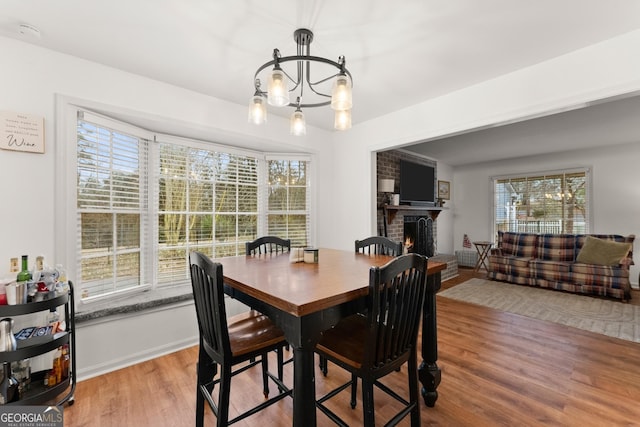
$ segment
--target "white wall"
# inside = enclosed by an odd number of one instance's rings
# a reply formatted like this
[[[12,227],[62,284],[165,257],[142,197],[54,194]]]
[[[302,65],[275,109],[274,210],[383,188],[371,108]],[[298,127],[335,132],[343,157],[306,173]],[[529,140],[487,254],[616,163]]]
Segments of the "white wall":
[[[263,141],[281,146],[283,151],[304,149],[317,155],[315,183],[317,221],[315,233],[317,246],[351,249],[355,237],[375,233],[375,151],[393,148],[499,122],[507,121],[640,89],[640,30],[530,68],[516,72],[368,122],[358,124],[357,106],[354,110],[354,127],[349,132],[335,133],[315,129],[304,138],[295,139],[286,133],[286,120],[272,116],[267,127],[251,127],[246,122],[246,105],[237,105],[5,38],[0,38],[3,65],[0,69],[0,109],[43,116],[45,120],[46,154],[34,154],[0,151],[0,195],[4,203],[0,213],[0,224],[3,243],[0,247],[0,275],[8,269],[8,259],[22,254],[43,255],[50,263],[63,262],[56,251],[56,241],[68,238],[54,233],[55,179],[59,167],[54,156],[56,145],[74,142],[56,140],[56,94],[117,108],[127,115],[141,115],[152,122],[169,124],[176,129],[193,128],[209,132],[215,139],[241,145],[245,142]],[[119,349],[123,363],[132,363],[184,344],[185,337],[193,334],[193,320],[170,310],[121,319],[116,323],[97,323],[78,331],[78,352],[93,357],[82,360],[78,371],[87,375],[116,366],[108,365],[111,347]],[[469,228],[479,233],[488,223],[481,218],[487,202],[487,178],[470,183],[450,169],[440,177],[451,176],[453,200],[438,229],[455,231],[448,236],[439,231],[438,239],[440,252],[449,252],[459,240],[458,230]],[[632,163],[625,151],[602,165],[594,163],[596,186],[600,206],[595,217],[597,229],[602,230],[615,224],[607,222],[621,205],[615,194],[620,183],[607,176],[618,162]],[[124,329],[143,330],[151,321],[175,323],[166,335],[147,340],[121,335]],[[638,219],[637,204],[622,204],[626,217],[618,219],[615,230],[622,233],[621,220]],[[480,216],[469,220],[464,215],[469,207]],[[627,187],[624,196],[631,199],[632,189]],[[75,250],[68,242],[64,250]],[[482,191],[473,191],[478,184]],[[447,165],[439,165],[441,172]]]
[[[75,277],[74,267],[66,262],[65,253],[77,250],[72,233],[56,233],[54,213],[58,199],[64,200],[64,194],[54,184],[61,173],[74,166],[59,164],[56,155],[57,144],[74,144],[59,137],[58,127],[56,106],[68,101],[117,111],[123,116],[144,120],[148,124],[160,124],[172,127],[174,133],[180,135],[186,128],[210,135],[212,141],[223,143],[229,141],[238,146],[262,141],[280,152],[305,151],[316,154],[323,164],[330,164],[331,146],[326,143],[328,132],[310,128],[306,138],[294,138],[288,134],[288,121],[272,115],[267,126],[256,127],[246,122],[246,107],[230,103],[10,39],[0,37],[0,49],[3,65],[0,69],[0,109],[45,117],[45,154],[37,154],[0,150],[0,195],[3,205],[0,211],[0,233],[2,240],[0,247],[0,277],[8,274],[10,258],[29,253],[32,262],[36,255],[43,255],[48,264],[62,263],[67,267],[70,279]],[[196,343],[197,333],[193,311],[180,305],[148,312],[143,315],[118,317],[104,321],[84,323],[77,328],[78,376],[83,378]]]
[[[487,163],[458,168],[454,172],[455,190],[455,223],[453,236],[456,249],[462,249],[462,240],[465,233],[473,240],[495,240],[491,234],[492,214],[490,177],[495,176],[542,171],[548,171],[578,167],[588,167],[592,169],[593,192],[592,197],[592,228],[595,233],[617,234],[626,235],[635,234],[640,240],[640,177],[640,169],[637,164],[640,157],[640,134],[636,143],[568,152],[558,154],[515,159],[508,162]],[[631,266],[631,282],[637,285],[640,260],[638,254],[639,240],[634,244],[636,266]]]
[[[453,235],[455,220],[456,205],[455,200],[455,192],[453,168],[449,165],[442,162],[438,162],[437,171],[437,180],[450,181],[450,200],[446,201],[444,206],[445,210],[440,213],[437,218],[437,251],[441,254],[454,254]]]

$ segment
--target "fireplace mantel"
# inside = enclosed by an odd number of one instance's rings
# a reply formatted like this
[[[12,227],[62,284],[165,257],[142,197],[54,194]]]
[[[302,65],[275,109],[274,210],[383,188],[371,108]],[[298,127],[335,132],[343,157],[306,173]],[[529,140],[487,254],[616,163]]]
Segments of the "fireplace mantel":
[[[443,207],[414,206],[410,205],[390,205],[386,204],[382,207],[389,223],[393,221],[398,211],[419,212],[427,212],[434,222],[442,210],[446,210],[449,208]]]

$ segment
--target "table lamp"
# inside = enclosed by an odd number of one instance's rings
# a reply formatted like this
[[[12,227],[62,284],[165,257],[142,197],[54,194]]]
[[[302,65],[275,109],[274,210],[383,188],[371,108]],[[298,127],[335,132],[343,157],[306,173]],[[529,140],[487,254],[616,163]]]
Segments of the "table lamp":
[[[379,179],[378,182],[378,192],[385,193],[386,195],[386,203],[391,204],[391,201],[390,196],[394,191],[394,179]]]

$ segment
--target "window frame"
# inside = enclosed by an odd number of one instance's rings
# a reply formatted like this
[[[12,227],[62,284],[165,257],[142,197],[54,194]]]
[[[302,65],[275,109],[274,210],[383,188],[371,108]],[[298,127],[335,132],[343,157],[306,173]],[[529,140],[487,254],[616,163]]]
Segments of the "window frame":
[[[154,132],[132,124],[144,118],[139,115],[121,111],[116,108],[106,108],[102,105],[98,107],[91,102],[73,99],[65,96],[56,95],[56,135],[57,141],[55,153],[55,181],[54,232],[56,256],[66,268],[70,278],[78,285],[81,281],[73,278],[78,278],[81,249],[78,244],[77,223],[79,216],[77,205],[77,123],[78,111],[84,111],[115,121],[121,127],[131,127],[133,135],[143,136],[150,141],[149,159],[147,171],[149,175],[148,207],[148,229],[144,231],[147,236],[147,243],[152,247],[141,251],[141,267],[146,269],[147,283],[125,292],[83,301],[80,294],[80,287],[76,286],[76,309],[91,310],[90,306],[97,302],[115,307],[127,304],[129,294],[138,294],[146,290],[159,291],[171,286],[158,284],[156,271],[159,242],[158,235],[158,189],[157,174],[160,141],[164,143],[178,144],[236,155],[255,157],[258,162],[258,189],[257,236],[264,235],[267,228],[267,211],[266,204],[262,204],[266,193],[266,158],[286,160],[291,159],[308,161],[309,172],[314,171],[313,162],[314,156],[308,153],[294,154],[272,154],[235,146]],[[312,185],[313,179],[310,174],[307,178],[308,220],[308,238],[313,239],[314,235],[315,212],[312,208],[315,197],[315,189]],[[143,257],[151,257],[152,261],[144,263]],[[176,283],[175,287],[188,284],[188,278],[185,283]],[[62,143],[62,141],[73,141],[73,143]],[[308,240],[311,246],[314,240]]]

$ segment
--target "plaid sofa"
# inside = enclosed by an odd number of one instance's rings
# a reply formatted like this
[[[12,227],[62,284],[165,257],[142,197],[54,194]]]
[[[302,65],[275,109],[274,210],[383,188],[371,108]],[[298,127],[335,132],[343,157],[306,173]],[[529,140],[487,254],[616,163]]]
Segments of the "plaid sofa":
[[[518,284],[543,287],[583,294],[587,294],[610,297],[627,301],[630,297],[629,265],[634,265],[632,249],[622,261],[620,265],[611,267],[593,264],[585,264],[576,262],[577,257],[588,235],[556,234],[538,234],[507,232],[498,232],[498,243],[496,248],[492,249],[489,258],[489,268],[488,275],[490,279]],[[591,236],[603,239],[630,243],[633,250],[634,235],[627,236],[613,235],[591,234]]]

